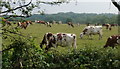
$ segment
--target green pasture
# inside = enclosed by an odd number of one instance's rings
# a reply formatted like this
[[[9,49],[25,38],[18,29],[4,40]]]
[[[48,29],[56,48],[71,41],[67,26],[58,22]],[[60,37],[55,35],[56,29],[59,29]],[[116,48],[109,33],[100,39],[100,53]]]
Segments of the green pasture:
[[[78,26],[76,24],[74,28],[73,28],[69,26],[66,24],[53,24],[52,27],[47,27],[46,25],[38,24],[35,24],[28,26],[27,29],[21,29],[20,32],[27,36],[30,36],[35,37],[35,42],[37,45],[39,49],[39,45],[43,38],[44,34],[48,32],[57,33],[61,32],[68,33],[73,33],[77,35],[77,50],[78,50],[85,47],[92,47],[96,49],[100,49],[100,48],[102,49],[106,42],[108,37],[112,35],[114,35],[118,34],[118,27],[112,27],[112,30],[111,31],[106,29],[107,28],[103,27],[103,37],[100,41],[99,39],[99,35],[95,35],[94,34],[93,39],[89,39],[88,36],[84,36],[83,39],[80,39],[79,36],[82,31],[86,25],[82,25]],[[57,47],[56,49],[54,48],[52,48],[52,50],[56,50],[60,52],[65,52],[67,47],[59,47],[61,46]]]

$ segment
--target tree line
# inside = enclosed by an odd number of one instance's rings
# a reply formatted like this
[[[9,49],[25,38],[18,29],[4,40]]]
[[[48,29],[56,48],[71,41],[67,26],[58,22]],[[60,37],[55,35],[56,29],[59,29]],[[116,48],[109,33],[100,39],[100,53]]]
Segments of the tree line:
[[[65,23],[69,21],[74,22],[72,23],[77,23],[84,24],[89,23],[93,24],[98,23],[102,24],[107,23],[113,24],[113,23],[117,24],[117,17],[118,15],[117,14],[107,13],[98,14],[94,13],[81,13],[67,12],[68,13],[60,12],[62,13],[52,14],[44,14],[46,15],[35,14],[32,16],[28,18],[25,19],[28,20],[32,20],[32,21],[36,20],[40,20],[49,21],[50,22],[54,20],[55,21],[63,21],[61,22]]]

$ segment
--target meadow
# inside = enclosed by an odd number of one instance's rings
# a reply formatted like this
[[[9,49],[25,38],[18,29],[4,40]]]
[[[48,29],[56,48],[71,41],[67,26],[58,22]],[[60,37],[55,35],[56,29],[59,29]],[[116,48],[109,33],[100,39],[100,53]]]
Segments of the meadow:
[[[80,34],[83,30],[86,25],[82,24],[79,26],[75,25],[75,27],[73,28],[69,26],[66,24],[55,24],[51,26],[53,27],[47,27],[46,25],[38,24],[32,24],[34,25],[29,25],[31,26],[27,27],[26,31],[25,29],[21,29],[20,32],[28,36],[36,37],[35,38],[35,42],[37,45],[38,46],[40,45],[38,44],[42,41],[44,34],[48,32],[57,33],[63,32],[64,33],[73,33],[77,35],[77,49],[80,49],[86,47],[92,47],[96,49],[97,48],[103,48],[103,46],[104,46],[106,42],[108,37],[112,35],[117,35],[118,33],[118,27],[112,27],[112,30],[107,30],[104,26],[103,29],[103,37],[100,41],[98,38],[99,38],[99,35],[93,35],[93,39],[88,38],[88,36],[84,36],[83,39],[80,39]],[[61,46],[57,47],[55,50],[57,50],[62,53],[64,53],[68,47],[59,47]]]
[[[106,48],[103,48],[106,42],[108,37],[112,35],[117,35],[118,33],[118,27],[112,27],[112,29],[111,31],[106,29],[107,28],[103,27],[103,37],[100,41],[98,38],[100,37],[97,35],[93,35],[93,39],[88,38],[88,36],[84,36],[81,40],[79,36],[82,31],[86,25],[82,24],[79,26],[75,25],[74,29],[66,24],[55,24],[51,26],[53,27],[47,27],[47,26],[42,24],[38,24],[34,23],[33,25],[30,25],[26,28],[28,29],[20,29],[19,32],[20,33],[25,36],[28,36],[25,38],[11,34],[11,35],[15,37],[15,39],[11,39],[8,38],[3,40],[3,44],[6,45],[1,48],[5,49],[7,47],[13,47],[13,48],[9,50],[2,53],[2,61],[3,61],[2,65],[3,69],[12,69],[20,67],[20,68],[27,69],[62,69],[60,68],[67,69],[120,69],[120,46],[116,46],[114,49],[110,47]],[[73,33],[77,35],[77,49],[75,52],[71,46],[71,49],[69,51],[69,47],[63,47],[59,46],[56,48],[53,47],[48,50],[50,51],[47,52],[43,49],[40,48],[39,45],[41,42],[45,33],[48,33],[46,32],[58,33],[62,32],[63,33]],[[14,66],[19,63],[22,63],[22,66]],[[32,39],[27,39],[30,38],[32,37],[34,38],[34,42]],[[12,27],[8,27],[6,26],[7,29]],[[19,59],[22,61],[17,61]],[[14,26],[16,27],[15,24]],[[9,41],[11,40],[11,42]]]

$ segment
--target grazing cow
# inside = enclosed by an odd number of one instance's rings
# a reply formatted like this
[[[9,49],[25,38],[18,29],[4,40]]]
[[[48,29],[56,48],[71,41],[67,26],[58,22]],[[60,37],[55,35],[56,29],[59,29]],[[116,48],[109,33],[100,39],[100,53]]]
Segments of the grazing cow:
[[[71,22],[66,23],[70,26],[74,28],[74,26],[72,22]]]
[[[110,23],[111,27],[119,26],[116,24],[111,24]]]
[[[107,40],[106,45],[105,43],[104,48],[108,47],[109,46],[113,48],[114,48],[116,44],[120,44],[120,35],[112,35],[114,36],[110,36]]]
[[[4,22],[6,23],[2,25],[5,26],[7,24],[9,27],[11,24],[11,22],[6,20],[7,19],[2,19],[3,23]]]
[[[60,33],[54,34],[50,33],[46,33],[44,36],[44,37],[41,43],[40,44],[41,49],[45,43],[46,47],[45,50],[47,50],[52,47],[63,46],[74,46],[74,49],[78,48],[76,46],[76,35],[74,34]]]
[[[51,26],[49,22],[41,21],[34,21],[41,24],[47,25],[47,27],[51,27]]]
[[[112,28],[110,24],[103,24],[101,25],[106,27],[106,29],[111,30],[112,30]]]
[[[30,23],[24,22],[20,23],[22,22],[18,22],[17,26],[18,25],[17,27],[20,27],[26,29],[29,24]]]
[[[46,25],[46,22],[44,21],[34,21],[40,24],[42,24]]]
[[[51,24],[48,22],[46,22],[47,27],[51,27]]]
[[[85,35],[91,36],[95,34],[99,34],[99,39],[103,38],[102,37],[102,26],[89,26],[85,27],[83,31],[82,32],[81,34],[80,32],[80,38],[81,38]]]

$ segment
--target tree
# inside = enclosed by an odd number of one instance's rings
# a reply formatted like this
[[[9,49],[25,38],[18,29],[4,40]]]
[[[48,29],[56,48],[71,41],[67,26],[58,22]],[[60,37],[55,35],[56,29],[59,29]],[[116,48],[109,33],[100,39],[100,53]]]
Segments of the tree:
[[[46,2],[43,0],[1,0],[0,3],[0,15],[4,16],[8,16],[5,18],[16,17],[28,17],[32,15],[32,12],[34,9],[35,8],[41,9],[40,8],[41,3],[46,4],[55,5],[63,3],[67,1],[68,0],[58,0]],[[38,10],[39,13],[42,14],[44,13],[43,10]],[[19,10],[19,15],[18,13]]]

